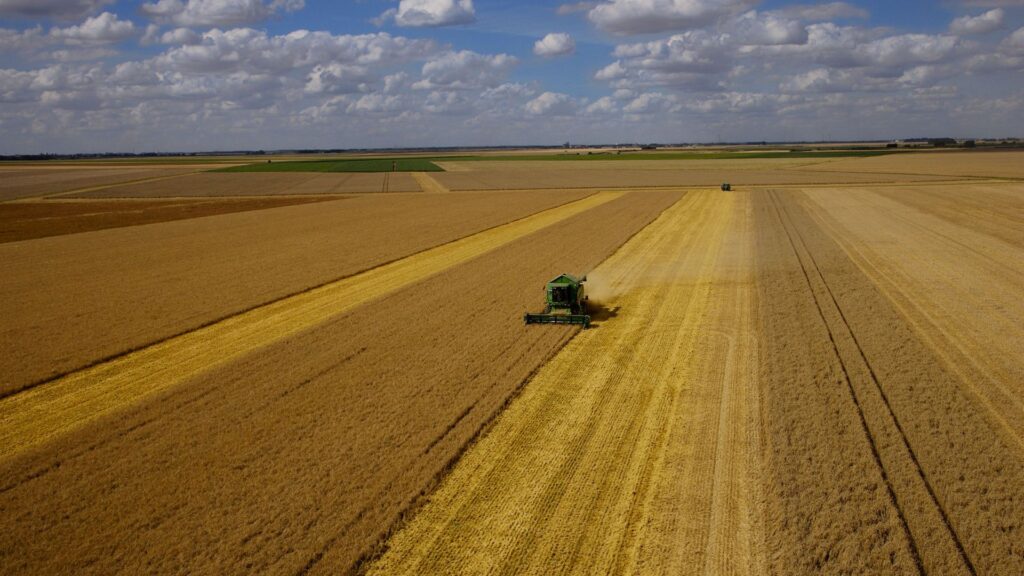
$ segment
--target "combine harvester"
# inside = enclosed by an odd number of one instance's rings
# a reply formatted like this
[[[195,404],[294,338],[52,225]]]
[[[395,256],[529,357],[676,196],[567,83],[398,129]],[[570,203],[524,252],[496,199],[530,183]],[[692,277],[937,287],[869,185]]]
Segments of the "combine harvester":
[[[587,313],[587,298],[583,284],[586,280],[586,276],[578,278],[568,274],[562,274],[547,283],[545,290],[546,294],[546,305],[543,313],[525,313],[524,320],[526,324],[580,324],[585,328],[589,327],[591,318]]]

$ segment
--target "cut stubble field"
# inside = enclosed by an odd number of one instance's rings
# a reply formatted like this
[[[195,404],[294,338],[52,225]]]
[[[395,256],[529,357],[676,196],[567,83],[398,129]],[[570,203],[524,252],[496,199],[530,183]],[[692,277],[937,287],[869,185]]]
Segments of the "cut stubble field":
[[[179,165],[175,166],[159,165],[134,165],[121,167],[107,166],[100,167],[66,166],[57,167],[39,166],[0,166],[0,202],[25,198],[51,196],[79,192],[108,189],[135,182],[157,182],[209,169],[209,165]]]
[[[194,174],[187,174],[177,178],[84,191],[70,196],[82,198],[175,198],[246,197],[320,195],[395,192],[419,192],[421,188],[415,179],[408,173],[320,173],[316,172],[254,173],[230,173],[209,172]]]
[[[390,541],[388,551],[370,573],[445,573],[455,566],[466,573],[763,573],[766,562],[764,526],[758,506],[763,483],[759,436],[760,392],[750,384],[757,363],[750,250],[751,219],[744,197],[693,191],[590,274],[594,298],[614,315],[574,339],[540,371],[482,441],[467,454],[409,526]]]
[[[538,365],[574,332],[569,327],[538,331],[522,326],[521,311],[534,303],[535,288],[555,269],[589,270],[679,197],[675,192],[595,199],[585,211],[489,250],[484,255],[346,312],[320,318],[315,328],[288,333],[280,340],[196,376],[154,397],[0,463],[0,509],[12,528],[0,534],[0,555],[11,573],[72,570],[105,573],[115,570],[206,573],[334,573],[351,569],[449,465]],[[487,277],[489,298],[466,294],[464,287]],[[500,326],[503,337],[482,339],[479,335]],[[53,541],[68,542],[57,552],[47,544]],[[563,252],[545,249],[559,243]]]
[[[984,192],[995,221],[975,232],[964,214],[937,216],[896,202],[902,192],[868,189],[755,191],[749,194],[692,193],[593,272],[595,295],[616,314],[593,331],[578,336],[543,368],[483,439],[471,449],[371,568],[373,574],[459,572],[478,573],[1009,574],[1024,571],[1024,470],[1020,431],[1021,332],[1015,295],[1023,292],[1020,244],[1002,241],[1005,230],[1022,230],[1011,215],[1024,199],[1024,188],[1007,184]],[[920,207],[920,188],[904,201]],[[955,268],[973,276],[965,282]]]
[[[128,202],[117,200],[82,200],[48,199],[44,200],[0,203],[0,243],[71,234],[105,229],[186,219],[229,213],[263,209],[337,199],[330,197],[268,197],[258,198],[143,200]]]
[[[740,169],[717,168],[675,170],[653,169],[630,169],[628,163],[624,166],[616,165],[615,169],[590,169],[586,164],[580,166],[550,162],[547,168],[525,169],[515,168],[456,171],[431,174],[437,181],[451,190],[525,190],[529,189],[658,188],[716,187],[724,182],[742,186],[763,185],[788,185],[841,183],[884,183],[934,181],[946,179],[941,176],[860,172],[852,171],[833,173],[806,171],[799,169]]]
[[[84,196],[254,196],[248,199],[203,198],[211,203],[337,200],[134,225],[1,244],[0,339],[0,562],[5,573],[475,573],[930,574],[1024,574],[1024,387],[1024,184],[1015,181],[1020,153],[941,153],[852,158],[697,159],[563,162],[539,158],[439,162],[446,172],[390,174],[409,181],[413,194],[351,194],[351,177],[386,178],[381,174],[196,174],[82,192]],[[523,326],[521,313],[541,307],[543,282],[559,272],[589,273],[594,328]],[[197,200],[87,199],[112,206]],[[703,189],[655,189],[685,183],[709,184]],[[721,180],[741,185],[737,193],[716,190]]]
[[[571,191],[558,193],[507,194],[407,195],[400,197],[361,196],[344,200],[113,229],[0,245],[0,258],[8,273],[0,277],[0,346],[7,352],[0,360],[0,396],[95,362],[204,325],[208,323],[517,218],[587,196],[588,192]]]

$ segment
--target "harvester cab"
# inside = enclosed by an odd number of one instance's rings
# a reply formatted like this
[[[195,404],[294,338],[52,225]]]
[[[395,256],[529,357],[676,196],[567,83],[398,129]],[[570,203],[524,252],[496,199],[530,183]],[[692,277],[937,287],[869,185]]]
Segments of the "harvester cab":
[[[527,313],[524,317],[525,324],[577,324],[589,327],[591,318],[587,313],[587,298],[583,284],[586,280],[586,275],[580,278],[567,274],[562,274],[547,283],[545,289],[546,299],[545,310],[541,313]]]

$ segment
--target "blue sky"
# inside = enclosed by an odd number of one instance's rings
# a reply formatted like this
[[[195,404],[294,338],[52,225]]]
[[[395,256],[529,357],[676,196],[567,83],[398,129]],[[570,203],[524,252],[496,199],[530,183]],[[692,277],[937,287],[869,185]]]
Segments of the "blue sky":
[[[156,151],[310,147],[386,147],[641,142],[696,142],[722,140],[879,139],[919,136],[1024,136],[1024,0],[852,0],[848,2],[765,0],[599,0],[588,2],[492,2],[485,0],[150,0],[0,0],[0,154],[45,152]]]

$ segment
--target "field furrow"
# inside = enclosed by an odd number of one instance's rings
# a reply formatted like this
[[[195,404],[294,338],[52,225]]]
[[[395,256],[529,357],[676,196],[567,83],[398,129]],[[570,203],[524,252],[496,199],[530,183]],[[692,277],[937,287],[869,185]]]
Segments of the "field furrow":
[[[391,540],[389,549],[371,569],[373,573],[425,573],[458,570],[470,573],[763,572],[766,560],[756,486],[760,481],[758,392],[748,379],[751,357],[751,279],[746,257],[750,225],[746,196],[693,191],[590,275],[594,299],[611,314],[595,329],[581,333],[534,378],[487,435],[463,459],[411,523]]]
[[[172,387],[214,367],[234,360],[272,342],[311,328],[351,309],[495,249],[516,239],[618,198],[622,193],[598,193],[587,198],[473,235],[267,305],[38,386],[0,400],[0,460],[69,432],[89,421]]]

